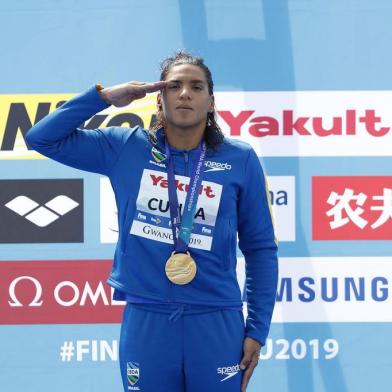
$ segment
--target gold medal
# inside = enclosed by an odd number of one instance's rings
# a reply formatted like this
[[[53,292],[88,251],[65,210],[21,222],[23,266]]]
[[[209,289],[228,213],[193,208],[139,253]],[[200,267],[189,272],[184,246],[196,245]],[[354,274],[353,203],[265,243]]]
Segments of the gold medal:
[[[195,262],[193,258],[191,257],[189,252],[183,253],[176,253],[173,251],[170,257],[167,261],[165,267],[165,271],[167,276],[170,281],[176,284],[181,285],[187,284],[193,280],[196,274],[197,267]]]

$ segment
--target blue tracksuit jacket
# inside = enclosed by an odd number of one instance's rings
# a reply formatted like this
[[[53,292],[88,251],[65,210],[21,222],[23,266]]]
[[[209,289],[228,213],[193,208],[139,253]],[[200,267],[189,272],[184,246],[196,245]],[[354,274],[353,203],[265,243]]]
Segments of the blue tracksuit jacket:
[[[264,344],[269,328],[275,301],[277,278],[277,246],[265,178],[258,158],[253,149],[246,143],[225,138],[223,143],[214,150],[207,151],[202,184],[197,205],[193,232],[189,249],[197,264],[197,274],[192,282],[182,286],[172,284],[165,275],[165,264],[173,249],[168,200],[167,175],[165,162],[164,135],[159,130],[154,146],[147,131],[139,127],[130,128],[112,127],[92,130],[78,129],[79,125],[108,106],[100,97],[94,86],[82,94],[70,100],[39,122],[27,133],[26,140],[30,146],[44,155],[69,166],[109,176],[114,191],[118,210],[119,237],[115,252],[113,267],[108,283],[117,290],[127,295],[165,302],[227,307],[243,306],[236,276],[236,255],[237,231],[239,238],[239,246],[244,255],[246,264],[246,291],[248,302],[248,316],[246,322],[246,334]],[[194,150],[183,151],[172,149],[179,203],[183,205],[196,153]]]

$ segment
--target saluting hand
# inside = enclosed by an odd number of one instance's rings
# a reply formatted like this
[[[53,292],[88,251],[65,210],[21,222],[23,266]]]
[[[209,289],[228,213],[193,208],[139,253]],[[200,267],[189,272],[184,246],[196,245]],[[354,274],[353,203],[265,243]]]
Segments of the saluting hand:
[[[245,337],[243,345],[243,355],[242,359],[240,363],[240,369],[244,370],[241,387],[241,392],[246,392],[246,388],[256,366],[257,366],[260,354],[261,344],[257,341],[249,337]]]
[[[121,107],[125,106],[129,104],[136,99],[140,99],[146,96],[146,94],[158,91],[162,89],[166,86],[167,82],[165,81],[160,81],[151,83],[147,83],[134,81],[129,82],[125,83],[102,89],[99,93],[104,101],[109,105],[113,105],[117,107]]]

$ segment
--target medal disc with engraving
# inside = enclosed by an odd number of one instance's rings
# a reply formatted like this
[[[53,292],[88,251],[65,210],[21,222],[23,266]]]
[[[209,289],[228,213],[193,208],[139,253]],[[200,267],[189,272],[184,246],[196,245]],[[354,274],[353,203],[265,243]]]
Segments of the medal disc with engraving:
[[[165,267],[165,271],[167,276],[170,281],[176,284],[181,285],[187,284],[193,280],[196,274],[197,267],[195,262],[188,252],[186,253],[177,253],[173,252],[171,256],[167,261]]]

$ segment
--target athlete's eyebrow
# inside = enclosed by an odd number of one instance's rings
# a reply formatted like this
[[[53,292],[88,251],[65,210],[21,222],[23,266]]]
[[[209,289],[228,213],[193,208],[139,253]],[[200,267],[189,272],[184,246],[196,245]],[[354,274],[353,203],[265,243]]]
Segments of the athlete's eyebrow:
[[[194,80],[190,80],[191,83],[196,84],[200,83],[201,84],[205,84],[205,81],[197,79],[192,79]],[[169,83],[180,83],[184,82],[182,80],[174,79],[170,79],[166,81]]]
[[[198,79],[194,80],[191,80],[191,83],[196,84],[204,84],[206,83],[202,80],[196,80]]]

